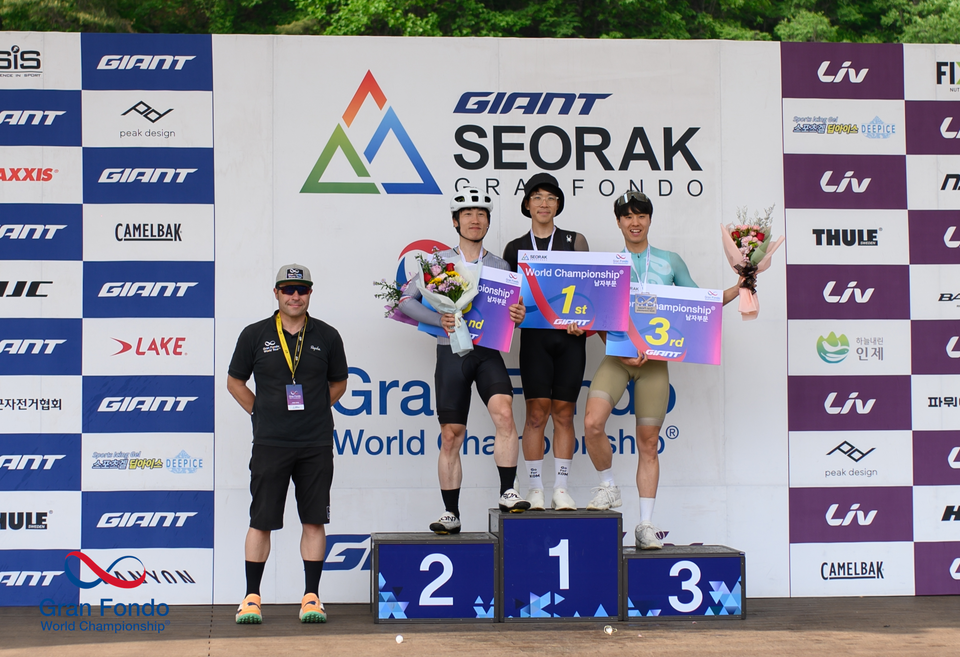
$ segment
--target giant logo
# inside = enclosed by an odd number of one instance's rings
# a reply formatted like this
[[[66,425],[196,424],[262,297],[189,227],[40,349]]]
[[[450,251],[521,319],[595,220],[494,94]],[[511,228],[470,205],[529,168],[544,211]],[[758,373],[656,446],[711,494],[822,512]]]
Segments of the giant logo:
[[[213,317],[213,300],[214,262],[85,262],[83,278],[83,304],[85,317]]]
[[[81,375],[81,351],[82,319],[0,319],[0,371],[7,375]]]
[[[65,576],[64,559],[69,550],[37,550],[3,550],[3,563],[0,567],[0,588],[4,606],[26,606],[38,605],[45,601],[55,600],[57,604],[77,604],[79,600],[79,589]]]
[[[83,153],[83,190],[85,203],[153,203],[212,204],[214,199],[213,180],[213,149],[205,148],[84,148]]]
[[[48,203],[44,204],[3,204],[3,216],[0,220],[0,260],[36,260],[40,261],[59,260],[82,260],[83,241],[82,236],[82,205],[74,204]]]
[[[80,146],[82,138],[81,119],[81,91],[43,90],[0,90],[0,145],[31,146]]]
[[[212,90],[212,48],[210,35],[150,35],[149,39],[141,35],[83,33],[81,37],[81,64],[83,89],[110,90]]]
[[[144,432],[213,432],[213,377],[193,376],[141,376],[137,377],[83,377],[83,427],[85,432],[109,433]]]
[[[387,98],[369,70],[363,79],[315,164],[301,188],[300,193],[346,193],[379,194],[381,186],[386,194],[442,194],[440,189],[392,106],[387,106]],[[338,150],[347,158],[357,178],[370,179],[371,175],[364,163],[371,166],[390,132],[398,142],[420,179],[418,183],[400,182],[370,181],[332,182],[322,180],[325,171]],[[347,134],[361,107],[369,95],[383,113],[380,123],[364,150],[362,159]]]
[[[80,452],[80,436],[68,434],[8,434],[0,436],[0,491],[42,491],[81,490]]]
[[[140,548],[213,548],[213,491],[128,491],[119,493],[101,492],[84,492],[81,525],[81,541],[85,549]]]

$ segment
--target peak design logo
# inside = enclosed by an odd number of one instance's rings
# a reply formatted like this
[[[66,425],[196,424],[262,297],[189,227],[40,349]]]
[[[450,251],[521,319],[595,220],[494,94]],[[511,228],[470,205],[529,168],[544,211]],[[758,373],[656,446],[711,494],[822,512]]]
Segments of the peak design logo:
[[[66,555],[65,564],[65,574],[72,583],[82,589],[90,589],[103,583],[120,588],[129,589],[138,587],[145,582],[146,570],[141,560],[131,555],[124,556],[117,559],[105,569],[100,568],[91,558],[79,551],[72,551]],[[128,559],[134,559],[140,566],[140,576],[132,581],[124,580],[114,576],[110,575],[108,571],[112,570],[117,564]],[[76,557],[98,576],[97,581],[85,582],[72,572],[69,562],[70,557]]]
[[[387,99],[371,72],[368,71],[325,146],[311,172],[301,188],[300,193],[380,194],[380,186],[386,194],[442,194],[440,189],[392,107],[387,105]],[[367,165],[371,165],[391,131],[420,178],[421,182],[415,183],[385,182],[344,182],[322,182],[321,178],[338,150],[344,155],[358,178],[370,179],[371,175],[347,134],[367,96],[371,96],[383,114],[380,123],[363,152]]]
[[[817,341],[816,346],[817,352],[821,360],[829,364],[835,364],[843,361],[849,353],[849,341],[845,334],[838,336],[832,331],[827,337],[820,336]]]

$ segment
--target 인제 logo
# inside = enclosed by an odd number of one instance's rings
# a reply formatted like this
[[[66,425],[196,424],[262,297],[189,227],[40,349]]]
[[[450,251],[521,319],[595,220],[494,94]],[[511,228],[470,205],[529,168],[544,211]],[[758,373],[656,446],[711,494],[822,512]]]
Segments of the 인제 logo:
[[[816,343],[816,348],[819,358],[829,364],[834,364],[842,362],[847,357],[850,348],[848,339],[844,333],[837,336],[834,332],[830,332],[828,336],[820,336]]]

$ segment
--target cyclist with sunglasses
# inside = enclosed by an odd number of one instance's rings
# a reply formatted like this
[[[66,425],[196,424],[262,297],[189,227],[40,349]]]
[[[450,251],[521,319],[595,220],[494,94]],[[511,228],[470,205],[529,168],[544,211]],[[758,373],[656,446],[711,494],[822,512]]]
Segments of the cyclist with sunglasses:
[[[548,418],[553,417],[554,431],[553,447],[556,474],[551,502],[552,509],[576,510],[576,503],[567,491],[567,480],[573,459],[575,435],[573,418],[586,364],[586,334],[576,323],[569,323],[565,330],[525,328],[521,330],[520,371],[526,409],[522,446],[528,474],[528,501],[532,510],[544,510],[545,504],[542,474],[545,445],[544,434]],[[531,177],[525,184],[520,213],[531,219],[531,231],[507,243],[503,256],[513,271],[518,271],[518,254],[519,250],[548,251],[589,251],[587,241],[582,234],[557,228],[553,220],[564,210],[564,195],[555,178],[544,172]]]
[[[462,477],[460,451],[466,436],[466,427],[471,398],[471,386],[475,384],[495,426],[494,458],[500,481],[499,509],[505,512],[523,512],[530,505],[514,489],[519,449],[518,436],[512,410],[513,388],[500,352],[479,345],[462,357],[452,352],[449,337],[439,336],[437,343],[435,381],[437,413],[441,428],[441,447],[438,462],[438,475],[445,511],[429,528],[437,534],[458,534],[461,530],[459,500]],[[490,227],[493,202],[490,196],[473,187],[467,187],[455,193],[450,203],[453,225],[459,236],[459,245],[439,254],[446,263],[454,262],[466,267],[475,267],[479,262],[484,266],[508,271],[508,264],[482,247],[482,242]],[[449,335],[454,329],[455,317],[451,314],[440,314],[422,305],[420,291],[413,285],[408,285],[399,306],[402,312],[416,321],[444,328]],[[519,324],[526,315],[522,300],[508,309],[514,324]]]
[[[335,328],[307,314],[313,284],[309,269],[294,263],[279,269],[274,292],[280,309],[271,317],[248,326],[241,332],[228,370],[227,389],[251,418],[254,442],[250,461],[251,485],[250,525],[245,542],[246,595],[236,615],[236,623],[262,623],[260,584],[270,547],[270,531],[281,529],[289,481],[293,479],[302,531],[300,546],[305,576],[305,590],[299,615],[301,622],[326,622],[326,614],[318,594],[325,553],[325,526],[330,520],[330,491],[333,475],[333,417],[331,408],[346,391],[348,368],[341,337]],[[256,394],[245,384],[252,374],[255,380]]]
[[[621,506],[621,494],[612,474],[612,450],[605,428],[606,422],[630,381],[634,381],[634,409],[637,428],[638,465],[636,479],[640,500],[640,523],[635,530],[636,546],[642,549],[661,549],[663,544],[652,520],[659,478],[659,431],[665,418],[669,396],[669,377],[666,361],[649,360],[643,353],[634,358],[605,356],[594,375],[588,395],[585,417],[586,449],[602,481],[587,509],[603,510]],[[624,252],[631,255],[631,283],[697,287],[681,257],[676,253],[656,248],[649,244],[648,234],[652,222],[653,204],[646,195],[640,192],[630,191],[618,197],[614,203],[615,216],[625,242]],[[738,284],[723,291],[723,305],[738,297]]]

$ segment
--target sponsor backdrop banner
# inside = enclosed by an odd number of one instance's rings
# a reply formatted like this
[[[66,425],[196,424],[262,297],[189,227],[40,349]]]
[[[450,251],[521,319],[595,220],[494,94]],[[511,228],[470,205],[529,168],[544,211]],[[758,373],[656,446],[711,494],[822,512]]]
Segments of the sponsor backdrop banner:
[[[735,283],[717,240],[716,224],[734,222],[737,209],[775,206],[773,232],[789,236],[785,256],[759,278],[764,310],[757,322],[744,323],[726,307],[719,367],[673,362],[669,410],[659,439],[662,473],[656,520],[672,543],[722,543],[747,551],[753,595],[958,594],[960,384],[955,380],[960,322],[960,190],[960,46],[465,39],[415,39],[0,33],[0,490],[5,538],[0,549],[0,606],[108,598],[133,602],[234,603],[242,597],[242,545],[249,503],[250,423],[224,388],[227,365],[241,328],[273,312],[273,274],[282,263],[303,262],[317,281],[310,311],[342,332],[350,366],[349,389],[334,411],[336,468],[322,597],[327,601],[368,602],[371,532],[423,531],[442,509],[436,478],[439,437],[433,386],[435,340],[407,325],[386,320],[369,281],[407,277],[415,255],[456,243],[447,199],[466,184],[482,188],[495,200],[486,247],[495,253],[531,227],[519,208],[524,181],[541,170],[556,175],[566,199],[559,226],[584,234],[593,252],[620,252],[624,243],[611,209],[613,197],[633,188],[649,195],[655,207],[650,243],[679,254],[700,286],[719,290]],[[464,529],[479,532],[496,497],[492,423],[475,395],[464,447]],[[303,589],[296,510],[291,494],[264,581],[266,602],[295,602]],[[607,424],[627,528],[639,520],[633,477],[637,454],[631,387]],[[570,493],[584,507],[597,480],[584,449],[581,394]],[[504,359],[516,387],[515,417],[523,425],[516,339]],[[589,338],[586,386],[603,356],[602,342]],[[129,591],[118,582],[143,579]]]

